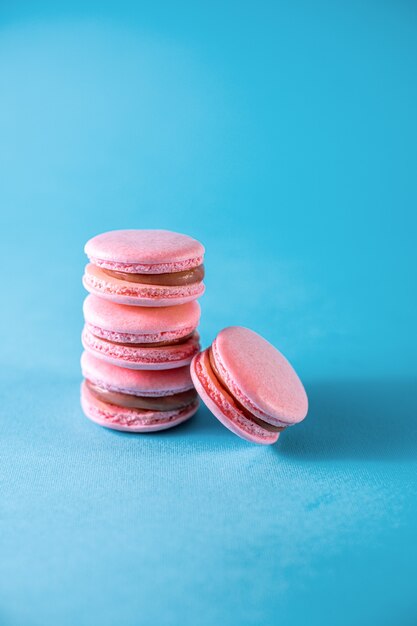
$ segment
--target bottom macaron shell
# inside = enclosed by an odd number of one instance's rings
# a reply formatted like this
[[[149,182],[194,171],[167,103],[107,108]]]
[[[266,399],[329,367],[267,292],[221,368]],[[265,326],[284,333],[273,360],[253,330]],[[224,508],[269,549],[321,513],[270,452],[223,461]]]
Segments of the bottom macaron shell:
[[[278,440],[279,432],[270,432],[248,419],[225,390],[215,385],[212,379],[209,375],[207,367],[208,355],[207,350],[195,356],[191,364],[191,375],[196,389],[200,397],[210,410],[221,423],[238,436],[250,442],[267,445],[275,443]]]
[[[82,334],[82,343],[84,348],[95,356],[109,363],[131,369],[168,369],[180,367],[189,364],[194,356],[198,351],[200,347],[198,333],[194,333],[193,336],[183,343],[161,347],[152,347],[152,343],[147,347],[138,347],[134,345],[119,344],[107,341],[94,335],[86,326]]]
[[[114,302],[133,306],[152,307],[157,307],[177,305],[195,300],[204,294],[205,288],[203,283],[199,282],[188,285],[178,286],[164,286],[134,283],[112,277],[107,274],[99,267],[92,264],[88,264],[85,269],[85,273],[83,277],[83,284],[87,291],[100,297]]]
[[[115,430],[136,433],[154,432],[171,428],[178,425],[192,417],[196,413],[199,404],[198,400],[186,408],[169,411],[153,411],[137,409],[130,409],[102,402],[92,395],[83,380],[81,387],[81,405],[85,414],[89,419],[102,426]]]

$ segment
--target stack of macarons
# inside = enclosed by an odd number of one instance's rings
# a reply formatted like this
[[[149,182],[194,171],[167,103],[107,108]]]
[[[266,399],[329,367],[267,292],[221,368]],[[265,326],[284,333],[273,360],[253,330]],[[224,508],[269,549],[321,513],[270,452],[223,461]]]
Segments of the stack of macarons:
[[[135,432],[146,432],[166,429],[185,421],[196,412],[200,397],[211,411],[227,428],[240,437],[254,443],[269,444],[276,442],[282,430],[303,420],[307,413],[308,403],[304,387],[291,365],[277,349],[252,330],[237,326],[225,328],[217,336],[210,347],[201,352],[197,330],[201,308],[196,300],[204,291],[203,245],[188,236],[161,230],[125,230],[105,233],[88,241],[84,249],[91,262],[86,266],[83,282],[89,293],[84,303],[85,324],[82,336],[84,350],[81,361],[84,379],[81,392],[82,407],[89,418],[101,425],[114,429]]]
[[[85,323],[82,335],[84,351],[80,362],[84,379],[81,391],[81,400],[84,413],[93,421],[113,429],[135,432],[148,432],[170,428],[190,418],[198,409],[198,399],[190,373],[190,362],[200,349],[197,327],[200,319],[200,307],[196,299],[204,293],[204,269],[203,265],[204,247],[197,241],[188,236],[163,230],[122,230],[108,232],[94,237],[87,242],[85,250],[90,262],[85,269],[83,284],[89,292],[83,307]]]

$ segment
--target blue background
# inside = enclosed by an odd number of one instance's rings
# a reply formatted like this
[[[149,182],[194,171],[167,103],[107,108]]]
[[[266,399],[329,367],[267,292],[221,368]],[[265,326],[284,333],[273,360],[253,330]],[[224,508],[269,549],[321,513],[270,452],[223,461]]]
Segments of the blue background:
[[[411,626],[417,623],[417,343],[416,322],[417,10],[414,2],[235,2],[185,3],[2,3],[0,13],[0,260],[2,271],[0,382],[0,624],[4,626],[164,625]],[[192,234],[206,245],[207,290],[202,302],[201,338],[206,346],[220,328],[234,323],[250,326],[282,349],[304,380],[312,406],[306,422],[284,433],[277,445],[264,449],[237,439],[202,408],[191,423],[159,435],[131,436],[101,429],[83,418],[79,405],[83,246],[87,238],[111,228],[167,228]]]

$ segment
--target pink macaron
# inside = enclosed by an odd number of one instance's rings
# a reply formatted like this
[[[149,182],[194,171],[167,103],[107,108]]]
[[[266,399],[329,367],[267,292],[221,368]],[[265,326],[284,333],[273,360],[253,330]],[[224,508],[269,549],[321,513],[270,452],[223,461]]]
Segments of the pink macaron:
[[[108,428],[131,432],[151,432],[173,427],[189,419],[197,410],[199,401],[190,376],[189,367],[182,367],[171,370],[158,371],[146,370],[133,370],[119,367],[98,359],[88,352],[84,352],[81,359],[81,366],[84,379],[81,389],[81,402],[84,413],[93,421]]]
[[[133,307],[115,303],[90,294],[84,301],[83,309],[85,321],[82,337],[82,342],[85,349],[99,358],[115,365],[133,369],[169,369],[187,365],[200,348],[199,336],[196,330],[200,316],[200,307],[197,301],[170,307],[161,307],[153,309],[144,307]]]
[[[90,262],[85,269],[83,284],[89,292],[118,303],[132,305],[155,307],[177,305],[194,300],[204,293],[203,279],[204,275],[203,259],[204,255],[204,247],[196,240],[186,235],[164,230],[119,230],[108,232],[95,236],[86,243],[85,250]]]
[[[304,419],[308,409],[308,401],[303,385],[291,365],[279,351],[258,334],[246,328],[236,326],[225,328],[219,333],[210,347],[194,357],[191,366],[191,375],[195,386],[201,398],[214,415],[228,428],[243,439],[260,444],[271,444],[277,441],[280,431]]]

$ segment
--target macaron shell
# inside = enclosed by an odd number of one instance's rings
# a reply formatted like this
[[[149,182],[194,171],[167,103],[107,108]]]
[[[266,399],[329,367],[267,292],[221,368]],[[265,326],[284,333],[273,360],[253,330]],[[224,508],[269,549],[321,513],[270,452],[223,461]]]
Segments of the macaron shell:
[[[102,298],[118,303],[133,306],[151,307],[170,306],[181,304],[195,300],[203,295],[205,290],[203,282],[199,282],[188,285],[180,286],[164,286],[135,283],[119,279],[109,275],[104,272],[97,266],[91,263],[86,266],[83,278],[83,284],[86,290]]]
[[[192,417],[198,409],[198,400],[186,408],[173,411],[154,411],[133,409],[129,409],[106,403],[99,400],[93,396],[84,381],[81,386],[81,406],[86,416],[91,420],[102,426],[112,429],[121,431],[142,433],[151,432],[168,429],[178,425]]]
[[[203,262],[204,248],[200,242],[186,235],[165,230],[118,230],[104,233],[96,236],[89,240],[85,246],[85,251],[90,260],[97,266],[112,270],[139,273],[165,273],[185,271],[198,266]]]
[[[91,333],[87,326],[84,326],[82,337],[83,348],[98,358],[115,365],[133,369],[168,369],[180,367],[189,364],[196,353],[198,353],[200,347],[199,340],[199,336],[196,331],[192,337],[183,343],[169,346],[153,347],[140,347],[114,343],[105,340],[97,337]]]
[[[278,439],[280,433],[268,431],[246,417],[235,403],[232,398],[223,388],[215,385],[207,370],[208,364],[208,351],[206,350],[194,357],[191,364],[191,376],[195,387],[201,399],[220,422],[235,434],[249,442],[266,445],[275,443]]]
[[[109,331],[101,333],[102,338],[123,343],[130,342],[142,343],[151,342],[172,341],[186,336],[195,330],[199,322],[201,310],[198,302],[192,302],[181,305],[152,309],[144,307],[133,307],[111,302],[90,294],[85,300],[83,306],[84,317],[87,324],[102,331]]]
[[[307,395],[301,382],[291,365],[279,351],[262,337],[250,329],[235,326],[224,329],[218,334],[212,346],[212,352],[215,363],[221,376],[227,387],[244,407],[260,419],[269,423],[279,426],[293,425],[306,417],[308,406]]]
[[[183,392],[194,388],[190,373],[190,368],[186,366],[167,370],[135,370],[110,364],[84,351],[81,358],[81,367],[83,376],[94,384],[106,390],[152,397],[161,397]]]

